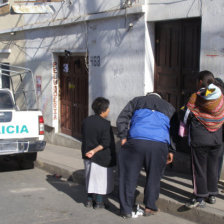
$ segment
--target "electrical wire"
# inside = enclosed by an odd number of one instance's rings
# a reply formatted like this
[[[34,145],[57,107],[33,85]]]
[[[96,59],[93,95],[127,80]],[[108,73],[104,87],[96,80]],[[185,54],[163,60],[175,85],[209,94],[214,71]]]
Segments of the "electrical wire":
[[[95,12],[87,14],[82,15],[77,18],[73,21],[73,23],[77,22],[81,18],[89,16],[94,15],[105,13],[112,12],[119,10],[125,10],[125,22],[127,19],[127,8],[134,7],[138,6],[140,4],[136,4],[134,5],[127,0],[121,4],[119,4],[112,7],[106,10],[99,12]],[[16,40],[12,40],[8,41],[4,39],[0,38],[0,43],[4,44],[6,46],[14,46],[16,47],[28,56],[30,57],[32,57],[27,54],[26,50],[29,49],[37,50],[38,49],[45,49],[50,47],[50,45],[44,45],[37,47],[30,47],[20,46],[20,45],[16,43]],[[85,36],[86,48],[86,52],[85,59],[86,69],[88,69],[88,52],[89,54],[88,47],[88,24],[85,20],[81,21],[84,23],[85,27],[85,31],[83,31],[83,32]],[[56,20],[56,17],[59,13],[59,10],[56,14],[56,15],[54,13],[54,19],[47,25],[51,26],[49,25]],[[56,21],[62,21],[68,19],[68,18],[62,18],[64,19],[59,19]],[[63,5],[66,2],[62,2]],[[59,43],[62,40],[58,40]],[[72,18],[69,18],[71,21]],[[56,42],[53,43],[56,44]]]

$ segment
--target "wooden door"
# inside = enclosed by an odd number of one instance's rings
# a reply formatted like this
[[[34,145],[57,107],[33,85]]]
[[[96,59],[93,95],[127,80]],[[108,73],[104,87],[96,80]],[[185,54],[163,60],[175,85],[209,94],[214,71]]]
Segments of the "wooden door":
[[[175,107],[178,112],[182,106],[185,105],[190,96],[196,89],[196,75],[199,70],[200,48],[200,25],[201,23],[200,19],[190,19],[188,20],[184,20],[165,22],[160,22],[156,24],[156,55],[155,62],[156,60],[155,73],[155,91],[161,93],[163,97]],[[177,145],[177,150],[186,152],[190,151],[188,147],[187,138],[178,138]]]
[[[201,20],[199,19],[194,19],[190,20],[187,20],[182,22],[181,54],[181,72],[180,76],[181,84],[180,82],[181,90],[180,88],[181,94],[181,106],[185,104],[188,100],[190,96],[193,92],[197,90],[197,85],[196,81],[197,75],[199,71],[200,65],[200,42],[201,34],[200,36],[201,30]]]
[[[179,109],[186,101],[192,92],[196,90],[196,75],[199,70],[200,48],[200,26],[201,22],[200,19],[190,19],[188,20],[182,20],[166,22],[160,22],[156,24],[156,52],[155,87],[155,91],[159,92],[163,95],[166,100],[174,105],[176,109]]]
[[[155,90],[160,93],[168,102],[172,103],[175,107],[179,107],[180,103],[180,74],[181,62],[180,58],[181,50],[180,46],[181,38],[181,24],[178,22],[168,22],[164,23],[158,23],[156,26],[156,63],[155,86]]]
[[[67,57],[59,57],[60,65],[60,88],[61,110],[61,132],[79,139],[81,136],[81,125],[84,118],[88,116],[88,74],[85,63],[85,58],[81,56],[71,56]]]

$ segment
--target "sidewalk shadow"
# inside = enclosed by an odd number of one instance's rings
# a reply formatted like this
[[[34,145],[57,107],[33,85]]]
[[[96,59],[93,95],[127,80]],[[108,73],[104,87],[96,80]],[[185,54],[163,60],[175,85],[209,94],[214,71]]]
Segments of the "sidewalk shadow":
[[[218,183],[219,193],[217,196],[217,198],[221,198],[220,199],[224,200],[224,183],[220,184],[222,183]]]
[[[80,204],[81,204],[84,208],[87,197],[86,199],[86,191],[85,187],[84,180],[80,175],[84,171],[82,170],[78,170],[73,173],[71,177],[68,178],[68,180],[60,177],[62,176],[52,175],[47,175],[46,177],[46,181],[55,188],[59,191],[62,192],[70,197],[76,202]],[[114,192],[108,195],[105,198],[106,209],[111,212],[117,215],[119,215],[119,208],[115,205],[118,203],[118,199],[117,194],[118,196],[118,190],[116,186]],[[73,178],[77,178],[80,180],[75,179]]]
[[[31,169],[33,169],[32,165],[31,167],[25,167],[20,165],[22,164],[20,164],[18,159],[15,155],[15,157],[11,156],[1,156],[0,159],[0,172],[8,172],[21,171]]]
[[[177,201],[181,203],[185,203],[186,201],[187,200],[192,197],[192,193],[184,190],[178,187],[176,187],[170,184],[164,183],[166,182],[161,181],[161,186],[160,193],[165,195],[166,196]]]
[[[192,177],[189,175],[180,174],[170,171],[169,172],[165,172],[165,174],[162,178],[160,184],[160,196],[163,195],[182,204],[178,207],[177,208],[177,212],[188,212],[190,209],[185,206],[185,204],[189,199],[193,197],[193,190]],[[143,187],[145,186],[146,176],[141,173],[140,177],[139,178],[138,185]],[[221,192],[224,187],[221,183],[218,185],[220,193],[216,196],[216,197],[220,199],[224,199],[224,192]]]
[[[6,172],[19,171],[20,169],[18,162],[16,160],[9,157],[8,158],[0,157],[0,172]]]
[[[75,201],[80,204],[84,202],[85,196],[85,189],[83,185],[70,182],[60,176],[54,175],[47,175],[46,177],[46,181],[55,188],[59,191],[64,193],[68,195],[70,197]]]
[[[181,203],[185,203],[192,195],[191,191],[193,191],[192,186],[192,185],[180,180],[177,180],[171,177],[178,177],[178,174],[170,172],[166,173],[165,171],[165,175],[162,178],[160,182],[160,194],[162,194],[169,198]],[[138,185],[144,188],[146,180],[146,179],[145,175],[140,174]],[[191,180],[191,177],[189,176],[184,176],[180,174],[179,178],[180,177],[186,179]],[[183,189],[182,186],[185,187],[192,189],[189,191]],[[177,185],[177,186],[174,185],[178,184]]]

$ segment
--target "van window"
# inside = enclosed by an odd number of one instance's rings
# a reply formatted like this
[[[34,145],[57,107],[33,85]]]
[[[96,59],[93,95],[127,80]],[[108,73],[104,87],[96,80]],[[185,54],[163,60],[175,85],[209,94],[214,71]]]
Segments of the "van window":
[[[12,109],[14,108],[14,104],[10,94],[7,92],[0,92],[0,109]]]

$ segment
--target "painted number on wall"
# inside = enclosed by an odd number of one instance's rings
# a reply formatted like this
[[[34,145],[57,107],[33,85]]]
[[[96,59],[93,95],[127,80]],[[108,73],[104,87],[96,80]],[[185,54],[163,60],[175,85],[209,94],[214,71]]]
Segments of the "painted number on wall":
[[[100,56],[91,56],[90,59],[91,66],[98,67],[100,66]]]
[[[42,79],[42,77],[40,76],[36,76],[36,88],[37,96],[40,96],[41,94]]]

